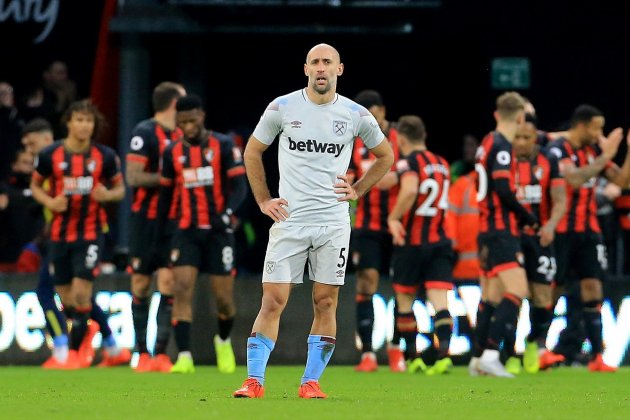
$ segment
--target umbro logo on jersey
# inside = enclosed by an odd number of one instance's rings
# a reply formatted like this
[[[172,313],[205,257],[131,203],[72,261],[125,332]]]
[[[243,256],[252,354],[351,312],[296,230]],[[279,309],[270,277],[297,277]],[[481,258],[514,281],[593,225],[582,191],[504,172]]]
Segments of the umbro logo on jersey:
[[[187,159],[186,156],[179,156],[178,159],[179,163],[184,163],[186,160]]]
[[[300,121],[295,120],[290,122],[291,126],[291,128],[301,128],[302,122]]]
[[[289,146],[289,150],[296,150],[301,152],[305,151],[309,152],[326,153],[333,154],[336,158],[340,155],[342,151],[345,146],[341,144],[333,143],[321,143],[315,140],[309,139],[306,141],[294,141],[288,136]]]

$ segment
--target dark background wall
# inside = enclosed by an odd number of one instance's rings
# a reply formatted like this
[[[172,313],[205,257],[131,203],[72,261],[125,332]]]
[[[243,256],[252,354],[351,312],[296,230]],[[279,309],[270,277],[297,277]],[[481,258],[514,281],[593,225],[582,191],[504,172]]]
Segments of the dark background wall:
[[[253,127],[267,103],[276,96],[301,87],[305,84],[302,67],[307,49],[319,42],[328,42],[338,47],[347,70],[339,83],[339,93],[352,97],[363,88],[375,88],[383,94],[391,120],[405,113],[417,113],[426,120],[432,146],[450,158],[457,157],[461,136],[468,132],[481,136],[493,127],[492,104],[498,93],[490,87],[490,62],[493,57],[507,56],[528,57],[531,63],[531,88],[523,91],[536,104],[542,125],[550,130],[559,127],[578,103],[589,102],[603,109],[607,115],[609,128],[619,125],[630,127],[626,103],[630,93],[630,61],[627,56],[630,27],[629,7],[625,2],[605,1],[530,1],[520,2],[444,0],[438,7],[385,9],[265,7],[214,7],[172,6],[205,32],[193,34],[144,32],[139,34],[143,49],[149,53],[150,69],[146,76],[150,87],[165,79],[188,81],[205,95],[209,110],[208,124],[220,130]],[[20,23],[13,13],[0,22],[0,79],[8,79],[20,91],[36,81],[44,64],[55,58],[66,60],[83,96],[88,96],[102,9],[107,1],[43,0],[41,4],[58,7],[58,17],[50,35],[39,44],[32,43],[46,25],[34,21],[33,14],[21,9]],[[407,34],[387,34],[388,29],[410,23],[412,30]],[[118,47],[125,35],[119,32],[111,35],[112,47]],[[30,3],[23,0],[3,2],[7,14],[9,5]],[[355,28],[365,29],[367,33],[349,33]],[[204,64],[203,76],[194,73]],[[170,3],[127,1],[126,3]],[[244,32],[258,29],[257,34]]]
[[[531,65],[531,87],[521,91],[534,102],[544,128],[556,129],[567,119],[574,107],[586,101],[602,108],[608,118],[608,128],[619,125],[630,128],[630,118],[625,103],[630,93],[630,62],[624,52],[629,40],[630,16],[622,3],[573,1],[523,2],[444,1],[441,7],[429,9],[412,9],[365,13],[330,10],[325,12],[307,11],[297,19],[295,10],[273,11],[273,22],[317,22],[329,19],[342,25],[362,25],[374,29],[404,22],[413,24],[413,32],[409,34],[237,34],[217,34],[152,38],[149,47],[152,57],[161,57],[160,65],[151,67],[152,83],[178,75],[178,62],[168,57],[177,57],[182,44],[195,46],[194,62],[207,61],[205,96],[210,104],[209,124],[223,130],[236,127],[254,125],[267,103],[276,96],[302,87],[305,83],[302,67],[307,49],[319,42],[327,42],[337,47],[347,70],[339,82],[339,92],[351,97],[364,88],[378,89],[383,94],[391,120],[407,113],[416,113],[424,118],[429,131],[429,144],[449,158],[458,157],[460,137],[469,132],[481,137],[493,127],[493,101],[500,92],[491,88],[490,64],[493,57],[529,57]],[[222,20],[215,17],[217,25],[236,20],[231,14]]]

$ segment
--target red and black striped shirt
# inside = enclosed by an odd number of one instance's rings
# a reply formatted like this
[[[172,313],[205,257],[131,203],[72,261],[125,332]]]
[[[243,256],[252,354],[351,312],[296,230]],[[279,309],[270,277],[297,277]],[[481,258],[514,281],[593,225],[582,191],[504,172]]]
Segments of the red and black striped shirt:
[[[619,222],[620,226],[623,230],[630,230],[630,189],[623,189],[621,194],[615,201],[615,207]]]
[[[516,193],[515,182],[515,168],[512,157],[512,144],[500,133],[495,131],[488,134],[483,140],[478,150],[476,167],[478,183],[478,192],[480,215],[480,233],[497,232],[506,232],[518,237],[519,233],[516,214],[503,205],[496,190],[495,182],[500,179],[508,179],[510,190]]]
[[[445,232],[445,212],[448,207],[448,192],[450,181],[449,163],[443,158],[429,151],[415,151],[396,163],[399,179],[408,176],[417,176],[419,188],[415,202],[411,209],[403,216],[402,223],[405,228],[408,245],[431,245],[445,243],[450,241]]]
[[[551,197],[551,187],[558,185],[564,185],[564,179],[560,176],[557,161],[553,156],[548,157],[543,151],[539,151],[532,159],[521,159],[516,161],[515,179],[516,193],[516,198],[527,210],[535,215],[539,220],[542,226],[550,219],[552,206]],[[525,232],[532,235],[534,232]]]
[[[567,207],[567,211],[555,230],[559,233],[574,232],[601,232],[597,217],[596,190],[596,183],[597,177],[593,177],[576,189],[567,183],[566,191],[567,199],[566,203]],[[596,159],[602,152],[597,147],[588,145],[575,150],[566,138],[559,138],[549,144],[549,151],[558,159],[560,172],[563,175],[567,166],[583,167],[588,165]],[[615,164],[610,161],[605,167],[603,171]]]
[[[381,190],[377,188],[371,188],[368,193],[359,199],[357,205],[354,227],[358,229],[387,232],[388,231],[387,218],[389,212],[394,206],[398,192],[398,186],[394,186],[388,190]],[[360,138],[356,138],[349,172],[353,172],[358,180],[368,170],[375,161],[375,157],[364,144]],[[387,136],[394,154],[394,162],[397,162],[400,156],[398,144],[398,133],[396,129],[392,127],[388,131]],[[396,170],[394,164],[390,170]]]
[[[126,157],[127,161],[139,162],[144,164],[144,171],[152,173],[160,173],[160,164],[163,153],[166,148],[171,142],[179,140],[182,135],[181,129],[177,129],[172,132],[159,124],[156,120],[151,118],[151,119],[144,120],[137,124],[132,133],[132,137],[130,143],[130,149]],[[134,213],[139,213],[143,215],[148,219],[152,220],[157,217],[157,208],[159,192],[159,187],[149,187],[139,186],[132,189],[133,195],[133,199],[130,210]],[[176,211],[176,207],[171,209],[169,218],[174,218]]]
[[[65,149],[63,141],[59,141],[42,150],[38,158],[37,166],[33,175],[35,180],[39,182],[50,180],[50,195],[54,197],[62,194],[68,196],[68,207],[66,211],[59,213],[54,213],[51,225],[51,240],[57,242],[93,241],[97,239],[107,222],[105,212],[100,203],[91,198],[91,192],[96,185],[101,184],[108,186],[121,180],[120,163],[116,153],[109,147],[99,144],[91,144],[88,150],[83,153],[72,153]]]
[[[211,133],[201,144],[195,145],[182,140],[168,146],[163,155],[162,178],[161,184],[166,187],[174,187],[179,196],[172,200],[178,202],[179,212],[179,229],[187,229],[193,227],[203,229],[211,229],[211,219],[225,210],[226,198],[228,194],[228,179],[245,174],[245,168],[240,157],[235,155],[235,147],[231,137],[218,133]]]

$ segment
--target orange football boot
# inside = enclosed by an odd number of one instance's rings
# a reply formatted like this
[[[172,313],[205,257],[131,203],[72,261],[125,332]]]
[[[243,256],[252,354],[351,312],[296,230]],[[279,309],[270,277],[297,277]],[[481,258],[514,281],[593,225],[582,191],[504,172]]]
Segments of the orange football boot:
[[[92,320],[89,320],[87,326],[86,332],[78,350],[78,354],[79,362],[82,368],[86,368],[91,366],[95,355],[95,351],[92,345],[93,339],[96,334],[100,329],[97,323]]]
[[[549,368],[558,363],[561,363],[565,361],[565,356],[553,352],[548,350],[547,350],[540,356],[539,361],[539,367],[541,370]]]
[[[358,372],[373,372],[377,370],[378,366],[375,354],[372,352],[366,352],[362,354],[360,363],[356,366],[355,366],[354,370]]]
[[[406,372],[406,365],[403,353],[400,348],[401,347],[395,346],[389,346],[387,350],[388,357],[390,370],[393,372]]]
[[[237,390],[233,393],[233,397],[238,398],[263,398],[264,394],[264,387],[254,378],[248,378],[243,384],[241,388]]]
[[[104,356],[102,361],[98,365],[98,367],[111,367],[121,365],[130,362],[131,358],[131,353],[129,349],[123,347],[117,355],[111,357],[105,350],[103,353]]]
[[[145,372],[149,372],[153,370],[153,361],[149,353],[141,353],[138,359],[138,363],[134,370],[139,373]]]
[[[170,359],[168,355],[164,354],[157,354],[152,360],[152,364],[151,371],[157,372],[170,373],[173,364]]]
[[[594,372],[616,372],[618,368],[611,366],[607,365],[603,360],[602,353],[598,353],[595,358],[588,363],[588,367],[589,371]]]
[[[321,391],[320,384],[316,381],[308,381],[300,386],[298,394],[300,398],[311,399],[323,399],[327,398],[327,395]]]
[[[76,370],[81,369],[78,354],[76,350],[69,350],[68,357],[65,363],[59,362],[53,355],[41,366],[43,369],[58,370]]]

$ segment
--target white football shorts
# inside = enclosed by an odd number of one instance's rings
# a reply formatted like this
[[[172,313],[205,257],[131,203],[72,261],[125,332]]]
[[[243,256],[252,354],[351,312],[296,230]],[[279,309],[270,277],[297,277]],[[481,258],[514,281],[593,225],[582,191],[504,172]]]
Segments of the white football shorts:
[[[302,284],[305,266],[308,259],[310,280],[320,283],[334,285],[344,285],[348,257],[350,234],[351,230],[350,225],[320,226],[301,226],[283,222],[274,224],[270,229],[268,243],[263,270],[262,282]]]

